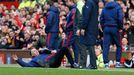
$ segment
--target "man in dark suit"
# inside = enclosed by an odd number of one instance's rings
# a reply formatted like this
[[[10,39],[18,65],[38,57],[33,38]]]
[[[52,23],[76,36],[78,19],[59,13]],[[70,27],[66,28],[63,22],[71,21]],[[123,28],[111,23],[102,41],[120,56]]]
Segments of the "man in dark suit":
[[[86,66],[87,53],[86,50],[88,50],[90,57],[90,63],[89,68],[92,69],[97,69],[96,62],[96,58],[94,46],[96,43],[96,41],[98,33],[98,0],[86,0],[85,2],[85,6],[83,8],[83,23],[80,27],[79,25],[79,30],[77,30],[77,35],[81,36],[80,37],[80,42],[82,46],[81,50],[80,51],[80,68],[85,68]]]

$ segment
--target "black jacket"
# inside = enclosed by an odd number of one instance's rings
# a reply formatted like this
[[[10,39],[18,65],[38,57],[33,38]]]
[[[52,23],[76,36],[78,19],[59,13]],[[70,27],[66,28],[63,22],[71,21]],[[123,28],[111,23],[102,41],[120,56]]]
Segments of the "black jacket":
[[[82,43],[86,45],[95,45],[96,43],[96,41],[98,33],[98,0],[87,0],[84,7],[83,8],[83,22],[81,27],[80,25],[80,29],[84,29],[85,31],[85,35],[84,36],[80,36],[80,43]]]

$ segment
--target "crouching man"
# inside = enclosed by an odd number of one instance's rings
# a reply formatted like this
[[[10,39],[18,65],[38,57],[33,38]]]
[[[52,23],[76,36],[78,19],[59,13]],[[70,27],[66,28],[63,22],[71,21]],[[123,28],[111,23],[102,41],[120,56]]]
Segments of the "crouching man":
[[[72,68],[78,67],[77,66],[74,62],[72,57],[68,48],[64,47],[59,50],[60,51],[53,50],[43,49],[45,50],[37,51],[36,49],[32,49],[31,52],[32,56],[34,56],[30,62],[28,63],[25,62],[21,59],[16,56],[18,55],[12,55],[12,57],[17,63],[23,67],[41,67],[54,68],[58,68],[61,64],[62,58],[63,60],[63,58],[65,54],[68,60],[71,65],[71,69]]]

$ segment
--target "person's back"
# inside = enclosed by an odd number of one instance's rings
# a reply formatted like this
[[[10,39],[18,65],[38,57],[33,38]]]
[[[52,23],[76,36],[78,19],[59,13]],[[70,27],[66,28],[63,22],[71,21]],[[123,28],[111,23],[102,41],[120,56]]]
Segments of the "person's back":
[[[49,10],[48,11],[47,15],[47,19],[45,31],[47,34],[47,46],[48,48],[53,50],[56,49],[57,49],[57,43],[54,43],[58,41],[57,39],[58,39],[59,25],[59,16],[58,3],[56,2],[54,2],[51,6]]]
[[[46,33],[51,32],[55,32],[56,34],[59,30],[59,12],[58,8],[53,5],[54,6],[51,6],[47,15],[47,19],[46,30],[45,28]]]
[[[110,26],[115,27],[122,28],[123,24],[122,16],[123,18],[122,14],[122,10],[119,4],[113,1],[112,2],[108,2],[102,12],[100,20],[102,21],[100,21],[102,26],[107,27],[105,26]]]
[[[105,68],[109,68],[109,63],[108,54],[110,49],[109,49],[111,41],[109,40],[111,40],[115,43],[117,48],[116,53],[116,66],[114,67],[118,68],[121,67],[120,63],[122,50],[121,50],[120,35],[119,31],[122,30],[123,26],[123,13],[121,8],[120,5],[112,0],[109,2],[108,2],[103,10],[100,18],[100,22],[103,29],[104,36],[103,49],[104,47],[103,52],[103,57],[105,65]]]

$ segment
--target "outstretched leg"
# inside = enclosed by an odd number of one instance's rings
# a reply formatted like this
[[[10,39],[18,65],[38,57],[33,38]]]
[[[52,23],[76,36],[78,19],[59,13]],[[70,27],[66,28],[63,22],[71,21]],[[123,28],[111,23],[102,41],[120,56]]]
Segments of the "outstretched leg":
[[[68,48],[64,47],[62,48],[57,52],[55,56],[50,59],[51,61],[54,60],[53,63],[50,64],[50,67],[55,67],[55,68],[60,66],[61,64],[62,58],[63,60],[63,58],[65,54],[68,60],[71,65],[71,67],[74,63],[73,59]]]

